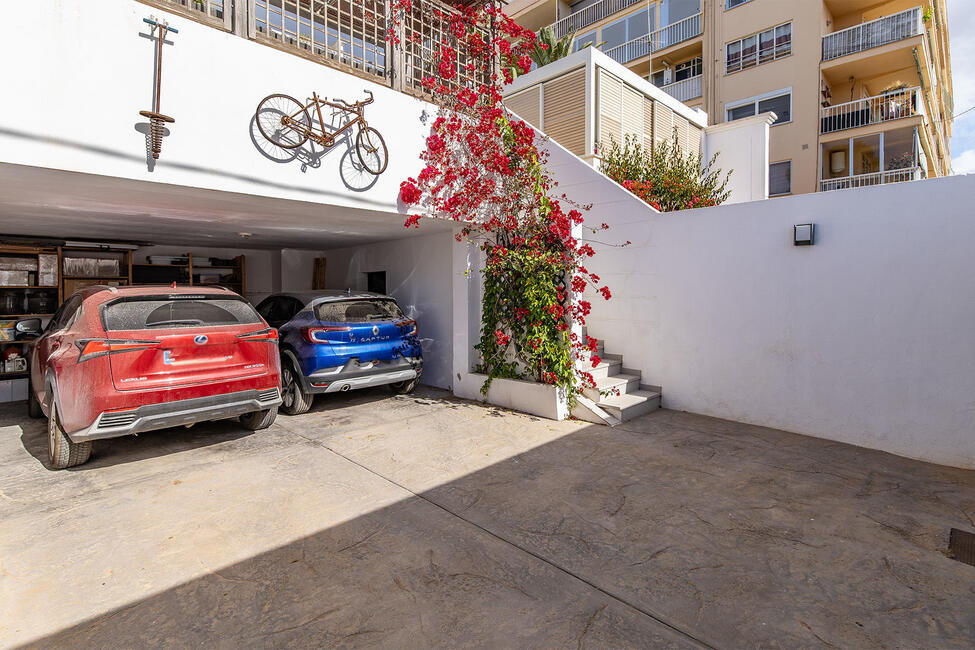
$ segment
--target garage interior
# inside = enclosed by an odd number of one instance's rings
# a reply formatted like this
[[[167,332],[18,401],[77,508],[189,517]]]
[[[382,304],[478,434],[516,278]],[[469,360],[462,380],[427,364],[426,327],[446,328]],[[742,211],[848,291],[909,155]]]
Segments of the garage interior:
[[[37,316],[45,326],[58,305],[76,289],[91,284],[203,284],[223,286],[240,293],[254,305],[272,293],[318,289],[372,290],[394,296],[407,314],[419,322],[425,360],[423,383],[443,388],[450,387],[450,312],[452,223],[425,218],[420,228],[404,229],[404,215],[383,210],[367,210],[11,164],[0,164],[0,185],[6,189],[0,201],[0,315],[0,402],[27,399],[26,344],[15,339],[13,327],[17,320]]]

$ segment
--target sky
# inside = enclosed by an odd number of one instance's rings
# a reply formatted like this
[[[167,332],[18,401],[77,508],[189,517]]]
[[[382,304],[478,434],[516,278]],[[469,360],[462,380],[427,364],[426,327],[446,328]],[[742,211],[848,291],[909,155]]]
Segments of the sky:
[[[975,0],[947,0],[949,42],[953,82],[955,115],[975,106]],[[975,109],[957,118],[954,123],[951,142],[952,160],[952,168],[956,174],[975,173]]]

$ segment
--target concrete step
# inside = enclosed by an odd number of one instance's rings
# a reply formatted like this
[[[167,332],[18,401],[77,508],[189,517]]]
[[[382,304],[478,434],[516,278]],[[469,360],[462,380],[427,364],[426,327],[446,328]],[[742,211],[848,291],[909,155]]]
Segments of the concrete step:
[[[608,359],[604,357],[597,366],[592,367],[590,363],[583,363],[583,369],[590,373],[597,382],[601,379],[609,378],[609,376],[622,374],[622,358],[612,359]]]
[[[650,412],[659,408],[661,395],[659,392],[640,389],[632,392],[628,392],[617,396],[602,397],[596,404],[608,413],[622,421],[630,420]]]
[[[596,379],[596,389],[588,388],[584,389],[583,394],[590,399],[597,402],[601,399],[601,394],[616,388],[621,394],[640,390],[640,374],[635,374],[624,373]]]

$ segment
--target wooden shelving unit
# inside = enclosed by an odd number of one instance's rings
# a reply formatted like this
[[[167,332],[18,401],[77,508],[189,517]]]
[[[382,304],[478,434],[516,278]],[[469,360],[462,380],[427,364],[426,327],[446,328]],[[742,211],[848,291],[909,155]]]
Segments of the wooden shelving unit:
[[[86,286],[105,284],[116,286],[126,286],[132,284],[132,251],[127,248],[100,247],[66,246],[60,248],[60,260],[59,267],[61,271],[62,300],[68,297],[77,290]],[[111,266],[115,264],[119,272],[110,274],[99,271],[98,264]],[[91,265],[90,269],[79,270],[78,260]]]
[[[14,321],[39,317],[43,321],[51,317],[61,301],[60,258],[60,247],[7,243],[0,242],[0,297],[0,321],[9,326]],[[6,372],[6,354],[11,347],[21,347],[20,356],[26,358],[27,345],[32,339],[0,340],[0,380],[23,379],[29,375],[27,370]]]
[[[244,296],[246,289],[246,277],[245,256],[241,255],[233,258],[233,265],[212,265],[208,263],[210,258],[202,258],[208,261],[204,263],[199,262],[201,256],[194,257],[191,252],[186,255],[187,262],[170,264],[160,263],[134,263],[132,275],[134,284],[170,284],[174,282],[181,285],[198,286],[223,286]],[[215,280],[204,280],[204,278],[214,278]]]

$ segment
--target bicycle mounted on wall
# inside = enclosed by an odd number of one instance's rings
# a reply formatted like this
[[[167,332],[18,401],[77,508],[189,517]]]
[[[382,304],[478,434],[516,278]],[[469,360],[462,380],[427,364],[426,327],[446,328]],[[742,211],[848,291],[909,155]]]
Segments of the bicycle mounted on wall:
[[[369,126],[363,114],[364,107],[374,101],[373,92],[365,90],[370,98],[350,104],[336,97],[331,103],[313,92],[311,100],[304,105],[294,98],[283,94],[272,94],[262,100],[257,107],[256,120],[258,128],[264,138],[275,145],[287,149],[293,149],[301,146],[310,139],[324,148],[331,148],[340,134],[358,124],[359,128],[355,138],[355,149],[360,162],[366,171],[377,176],[385,171],[388,163],[388,153],[383,137],[375,128]],[[335,131],[327,132],[322,113],[322,105],[355,116]],[[319,126],[317,130],[309,112],[314,107]]]

